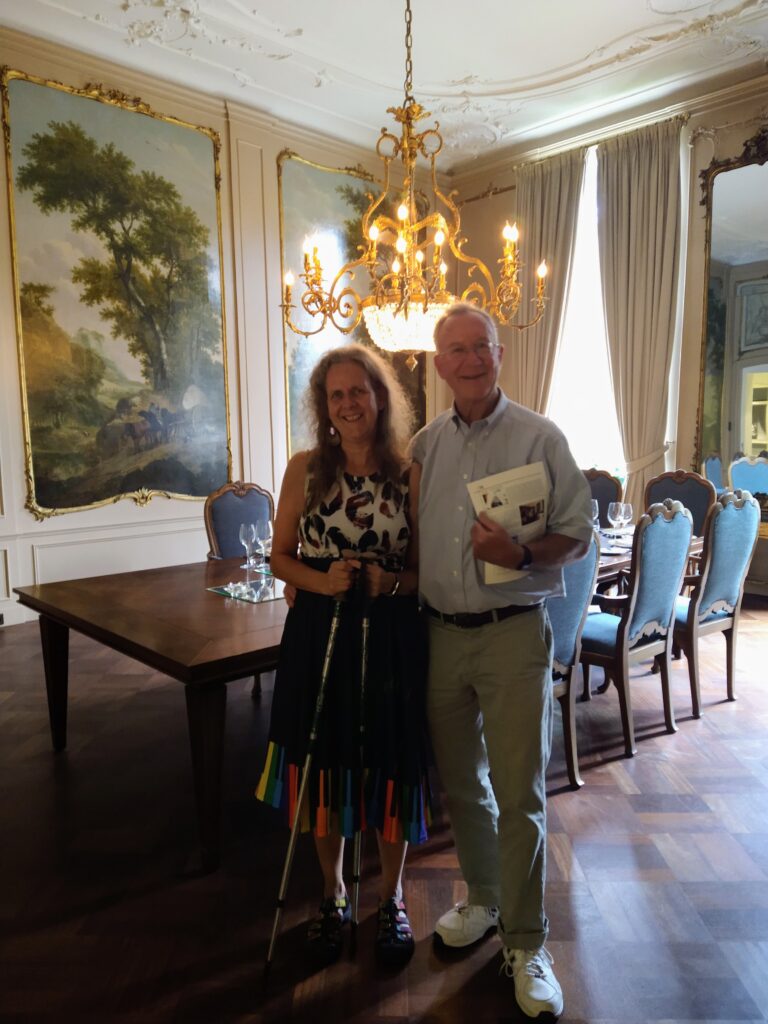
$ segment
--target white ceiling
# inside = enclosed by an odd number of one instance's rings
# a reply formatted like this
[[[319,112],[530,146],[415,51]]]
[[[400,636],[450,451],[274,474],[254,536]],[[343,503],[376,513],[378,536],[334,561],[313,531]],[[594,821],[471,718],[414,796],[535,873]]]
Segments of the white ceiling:
[[[765,72],[768,55],[768,0],[536,0],[413,0],[414,95],[440,123],[446,142],[442,170],[565,131],[572,132],[652,104],[661,107],[714,79],[739,80]],[[385,108],[402,103],[405,57],[403,0],[155,0],[1,0],[0,23],[260,110],[370,148],[382,126],[393,127]]]

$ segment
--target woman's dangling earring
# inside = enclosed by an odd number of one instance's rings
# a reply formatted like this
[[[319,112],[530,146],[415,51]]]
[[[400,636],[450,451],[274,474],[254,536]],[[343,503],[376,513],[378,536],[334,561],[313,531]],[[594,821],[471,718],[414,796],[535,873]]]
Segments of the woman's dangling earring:
[[[330,425],[329,430],[329,443],[334,446],[338,446],[341,442],[340,436],[338,432],[333,425]]]

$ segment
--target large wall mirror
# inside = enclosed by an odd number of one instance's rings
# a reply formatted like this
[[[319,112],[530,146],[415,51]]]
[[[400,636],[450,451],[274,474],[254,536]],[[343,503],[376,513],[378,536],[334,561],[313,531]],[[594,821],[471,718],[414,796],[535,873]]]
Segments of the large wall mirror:
[[[714,160],[701,174],[706,209],[707,275],[697,438],[697,462],[715,454],[721,457],[724,477],[730,462],[740,453],[753,457],[768,452],[768,162],[768,125],[745,143],[742,156],[722,161]]]

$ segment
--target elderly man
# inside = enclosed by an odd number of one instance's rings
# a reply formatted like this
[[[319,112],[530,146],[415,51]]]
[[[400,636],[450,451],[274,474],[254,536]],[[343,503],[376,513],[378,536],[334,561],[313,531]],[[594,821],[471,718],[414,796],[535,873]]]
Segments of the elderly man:
[[[446,794],[461,869],[468,886],[468,900],[443,915],[436,924],[437,939],[450,947],[469,946],[496,927],[504,944],[502,969],[514,980],[517,1003],[528,1016],[562,1013],[563,999],[545,944],[549,925],[544,910],[546,823],[545,773],[551,749],[553,703],[551,689],[552,643],[544,599],[563,593],[562,566],[585,555],[591,534],[590,491],[559,429],[549,420],[508,400],[497,384],[503,353],[492,318],[473,306],[459,303],[450,308],[435,326],[436,369],[453,391],[454,406],[420,431],[413,440],[412,503],[418,502],[420,593],[430,619],[429,719],[437,765]],[[526,464],[543,473],[547,517],[541,534],[526,544],[520,543],[496,520],[483,513],[475,517],[468,484]],[[507,582],[486,583],[486,565],[523,572]]]

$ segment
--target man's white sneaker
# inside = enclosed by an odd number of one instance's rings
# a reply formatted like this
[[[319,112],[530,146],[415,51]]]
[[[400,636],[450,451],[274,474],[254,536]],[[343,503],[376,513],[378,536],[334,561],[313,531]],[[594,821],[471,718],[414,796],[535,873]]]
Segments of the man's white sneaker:
[[[490,931],[496,928],[499,916],[499,908],[460,903],[439,918],[435,928],[436,935],[446,946],[454,948],[466,947],[482,939]]]
[[[516,1000],[521,1010],[528,1016],[534,1018],[541,1013],[549,1013],[559,1017],[563,1010],[563,997],[561,988],[552,970],[553,958],[543,945],[539,950],[526,950],[514,949],[504,946],[503,951],[503,961],[500,971],[514,979]]]

